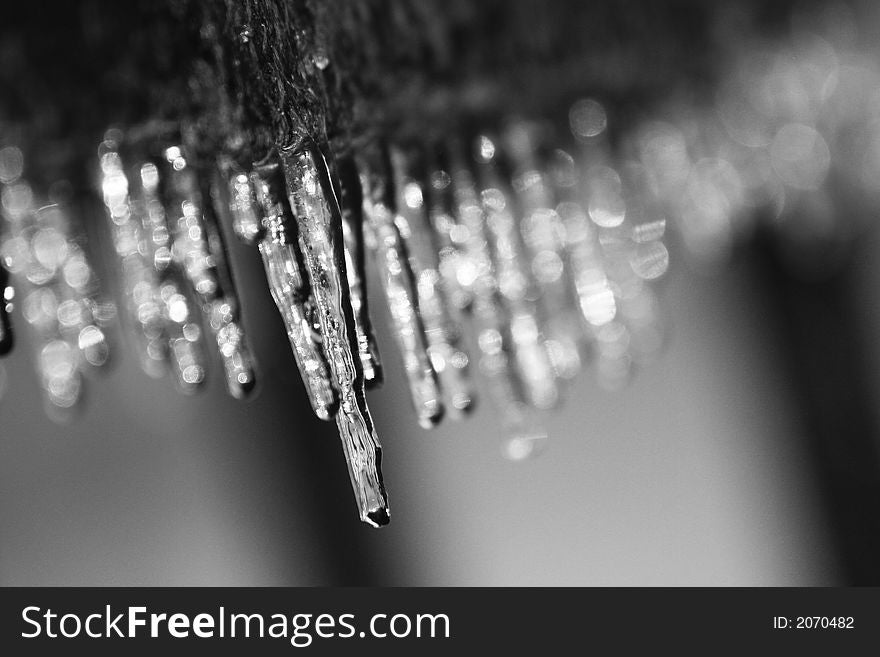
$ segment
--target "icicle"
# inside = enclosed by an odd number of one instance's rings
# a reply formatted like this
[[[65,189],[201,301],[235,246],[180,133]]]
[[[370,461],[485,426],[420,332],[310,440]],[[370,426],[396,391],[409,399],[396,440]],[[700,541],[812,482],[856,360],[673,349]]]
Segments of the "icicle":
[[[526,398],[531,405],[539,409],[550,409],[558,403],[559,395],[555,369],[543,340],[542,329],[538,323],[538,310],[534,301],[535,295],[533,274],[524,265],[529,261],[519,237],[511,195],[498,170],[495,144],[489,137],[483,136],[478,139],[480,146],[478,155],[482,205],[486,220],[486,232],[492,255],[497,287],[507,309],[512,350],[515,366]]]
[[[162,315],[166,325],[167,340],[170,351],[173,373],[181,390],[186,393],[192,393],[204,383],[206,373],[202,331],[196,317],[197,313],[176,276],[170,275],[163,280],[159,292]]]
[[[565,259],[565,229],[557,212],[553,188],[550,177],[544,169],[536,126],[524,123],[514,123],[507,132],[504,141],[515,167],[513,187],[521,213],[520,226],[528,255],[522,266],[529,266],[538,285],[540,300],[538,306],[545,346],[556,364],[557,373],[564,378],[572,378],[580,369],[577,324],[570,313],[572,292],[564,275]]]
[[[152,312],[151,297],[154,299],[164,326],[163,331],[173,372],[181,390],[186,393],[192,393],[203,384],[205,377],[205,359],[202,344],[202,332],[192,308],[192,302],[185,293],[182,283],[183,275],[173,260],[173,243],[165,209],[159,194],[160,173],[154,162],[144,162],[137,168],[141,197],[138,203],[133,205],[141,215],[141,222],[147,237],[143,252],[158,275],[158,287],[138,298],[145,311]]]
[[[438,250],[427,212],[427,192],[421,182],[425,178],[416,161],[417,156],[395,148],[390,152],[396,193],[397,223],[408,253],[410,266],[416,282],[417,303],[428,344],[427,349],[431,364],[438,377],[445,404],[453,417],[458,418],[471,409],[474,402],[474,394],[468,370],[469,356],[460,346],[460,327],[450,314],[451,309],[439,270]]]
[[[10,317],[14,295],[14,289],[10,283],[8,273],[0,259],[0,355],[4,355],[12,349],[13,343],[13,335]]]
[[[296,237],[297,233],[296,222],[289,207],[280,167],[276,162],[257,166],[252,175],[257,198],[262,210],[262,236],[259,246],[271,293],[284,323],[294,356],[314,412],[321,420],[329,420],[335,415],[338,403],[336,393],[331,383],[329,369],[322,350],[322,339],[316,328],[316,304],[304,271],[305,265]]]
[[[262,230],[258,208],[258,204],[250,178],[246,172],[229,157],[222,157],[218,164],[218,178],[214,184],[214,195],[217,200],[216,209],[222,216],[230,214],[233,231],[238,238],[246,244],[253,245],[259,240]]]
[[[557,208],[566,226],[566,248],[569,254],[571,279],[574,283],[584,323],[592,337],[599,383],[607,389],[618,389],[628,381],[637,360],[643,360],[659,348],[663,338],[657,326],[656,298],[648,283],[664,273],[668,264],[668,253],[662,241],[665,230],[665,218],[659,205],[653,198],[644,168],[632,162],[619,170],[609,167],[610,155],[602,144],[584,145],[579,157],[589,165],[584,176],[577,175],[578,186],[572,185]]]
[[[185,157],[181,146],[169,146],[163,153],[164,184],[163,189],[174,243],[173,256],[182,266],[190,283],[194,289],[206,321],[214,336],[224,367],[228,391],[234,397],[243,398],[251,392],[255,385],[254,363],[246,343],[239,317],[239,307],[226,261],[219,230],[211,222],[210,209],[204,205],[197,175]]]
[[[612,320],[617,312],[616,301],[605,271],[601,252],[592,226],[586,213],[578,204],[561,204],[561,216],[566,226],[569,273],[575,287],[579,309],[588,331],[593,335],[596,329]]]
[[[555,211],[561,222],[562,248],[561,256],[564,262],[564,282],[569,298],[568,307],[557,312],[551,322],[549,339],[545,342],[558,375],[563,379],[571,379],[581,370],[583,358],[582,354],[590,344],[590,337],[584,329],[583,319],[578,309],[576,286],[570,273],[572,269],[572,245],[584,238],[583,230],[570,221],[572,214],[584,216],[583,204],[578,196],[581,173],[584,163],[578,163],[566,150],[556,149],[549,153],[545,153],[542,160],[544,180],[551,186],[552,196],[556,202]]]
[[[0,356],[7,353],[13,348],[13,334],[10,316],[15,289],[12,285],[7,267],[12,264],[13,258],[6,242],[0,242],[3,248],[0,254]],[[23,154],[19,148],[11,145],[0,148],[0,192],[2,196],[0,206],[0,216],[12,221],[16,218],[7,218],[5,213],[1,207],[7,205],[9,190],[8,185],[18,180],[23,172],[24,160]],[[5,376],[5,370],[0,370],[0,377]],[[0,378],[0,388],[4,387]]]
[[[499,415],[506,436],[505,453],[509,458],[524,458],[536,452],[546,439],[546,433],[537,426],[533,412],[522,400],[522,383],[511,360],[514,347],[509,330],[509,315],[501,302],[487,238],[483,231],[483,211],[473,176],[460,148],[452,148],[450,161],[451,189],[462,222],[468,229],[467,239],[463,244],[477,268],[477,274],[471,284],[473,296],[472,312],[477,344],[480,351],[479,368],[485,380],[489,395]]]
[[[486,237],[483,212],[478,192],[469,163],[465,158],[461,143],[454,140],[449,149],[452,205],[452,224],[448,226],[437,226],[441,232],[445,232],[455,251],[447,259],[467,307],[474,302],[478,293],[486,294],[490,287],[494,289],[494,282],[492,278],[492,265]],[[485,285],[487,281],[492,281],[490,286]]]
[[[316,144],[310,143],[300,150],[290,150],[282,153],[283,168],[299,231],[299,239],[317,307],[324,346],[333,380],[340,394],[340,405],[336,418],[361,519],[375,527],[387,524],[390,518],[381,471],[381,449],[365,398],[363,373],[358,353],[356,332],[346,275],[341,213],[337,193],[324,152]]]
[[[110,222],[111,235],[121,267],[122,282],[121,286],[127,311],[126,318],[133,326],[140,361],[143,368],[150,376],[158,377],[164,373],[169,348],[162,311],[158,275],[152,264],[152,251],[145,232],[143,203],[133,203],[129,193],[129,181],[126,175],[116,142],[108,139],[103,143],[99,152],[101,172],[100,186]]]
[[[369,314],[366,284],[363,201],[361,186],[358,173],[353,158],[345,157],[338,162],[341,191],[342,221],[347,274],[358,342],[358,349],[364,373],[365,383],[368,389],[380,386],[383,381],[383,371],[377,344]]]
[[[395,200],[387,153],[377,147],[372,152],[365,153],[361,163],[361,177],[364,194],[364,209],[367,220],[366,230],[389,308],[394,333],[407,376],[411,398],[420,426],[430,429],[442,419],[444,408],[436,374],[428,354],[428,345],[418,303],[415,274],[412,269],[407,247],[395,209]]]
[[[2,213],[10,228],[10,235],[3,243],[3,260],[23,290],[22,315],[37,334],[37,370],[53,419],[66,419],[57,412],[72,408],[81,397],[83,385],[82,369],[85,364],[102,366],[109,358],[109,347],[103,330],[115,317],[115,307],[99,300],[97,280],[82,249],[71,236],[71,221],[66,211],[55,202],[37,209],[32,188],[21,176],[20,167],[15,176],[4,175],[0,190],[2,197]],[[11,297],[4,283],[4,310]]]

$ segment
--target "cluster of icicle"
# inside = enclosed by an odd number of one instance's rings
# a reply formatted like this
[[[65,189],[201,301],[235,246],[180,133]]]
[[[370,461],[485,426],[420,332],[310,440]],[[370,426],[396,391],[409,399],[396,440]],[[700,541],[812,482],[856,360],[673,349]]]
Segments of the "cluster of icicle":
[[[84,390],[84,372],[90,368],[103,366],[111,355],[106,330],[116,319],[116,306],[102,296],[98,278],[89,260],[82,233],[76,230],[71,209],[66,202],[66,189],[62,184],[43,196],[26,178],[24,153],[14,144],[0,144],[0,217],[5,225],[0,254],[0,355],[12,349],[13,335],[10,319],[16,289],[21,300],[22,316],[32,331],[38,377],[47,402],[46,409],[57,419],[63,419],[65,411],[76,405]]]
[[[244,398],[255,386],[254,366],[239,318],[239,305],[225,253],[222,232],[212,209],[210,180],[204,181],[187,158],[179,139],[124,143],[121,132],[111,129],[100,146],[100,185],[118,261],[124,298],[125,317],[132,329],[140,362],[147,373],[158,377],[170,368],[181,390],[192,391],[203,383],[206,371],[203,326],[208,329],[208,340],[215,345],[222,361],[229,393],[236,398]]]
[[[382,453],[364,390],[382,384],[383,372],[366,300],[368,268],[379,281],[419,425],[430,429],[445,417],[461,418],[473,408],[481,388],[503,423],[506,456],[520,460],[538,451],[546,440],[535,413],[558,406],[568,382],[592,358],[600,383],[613,389],[624,383],[634,365],[659,346],[656,301],[649,282],[666,272],[665,219],[645,190],[644,172],[636,165],[612,168],[601,105],[591,101],[572,108],[572,129],[578,140],[570,152],[555,148],[540,124],[513,122],[497,135],[477,134],[433,144],[373,142],[336,156],[328,145],[307,141],[246,166],[225,153],[196,161],[177,129],[109,130],[99,148],[99,185],[113,242],[122,293],[119,308],[144,370],[154,377],[171,372],[182,391],[196,390],[205,379],[208,344],[217,348],[230,394],[241,399],[255,388],[255,364],[247,344],[223,235],[230,234],[257,248],[312,409],[319,419],[336,422],[362,521],[379,527],[390,519],[381,470]],[[80,367],[102,364],[109,354],[103,327],[115,317],[115,305],[101,302],[96,278],[61,205],[36,208],[30,189],[4,166],[3,213],[13,230],[4,243],[4,261],[24,289],[24,315],[43,337],[38,360],[48,400],[61,408],[77,401]],[[0,344],[10,335],[4,303]]]
[[[477,388],[473,375],[477,371],[507,433],[506,454],[521,459],[539,450],[546,436],[533,416],[560,403],[565,382],[574,377],[587,357],[594,357],[602,381],[612,388],[624,383],[634,362],[657,348],[656,301],[648,283],[665,272],[669,257],[662,240],[666,223],[657,207],[647,207],[638,171],[629,171],[635,187],[630,192],[610,163],[601,141],[584,144],[577,156],[545,145],[536,126],[518,122],[498,138],[487,135],[435,145],[374,143],[336,158],[326,145],[310,144],[273,154],[246,170],[224,159],[225,184],[216,197],[240,239],[257,246],[313,410],[319,418],[337,422],[362,520],[377,526],[389,518],[381,471],[381,451],[363,389],[381,385],[383,374],[366,300],[367,264],[376,270],[404,366],[412,403],[420,425],[430,429],[445,417],[460,418],[474,406]]]

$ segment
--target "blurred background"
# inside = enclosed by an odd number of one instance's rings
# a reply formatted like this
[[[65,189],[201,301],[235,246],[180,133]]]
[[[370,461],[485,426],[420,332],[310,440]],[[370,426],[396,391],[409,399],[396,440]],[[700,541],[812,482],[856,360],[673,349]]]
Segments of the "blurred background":
[[[595,3],[598,20],[581,28],[602,45],[576,86],[604,103],[620,157],[640,157],[670,211],[670,269],[657,287],[665,345],[625,388],[612,391],[583,374],[567,389],[565,406],[540,416],[551,441],[538,457],[517,463],[502,458],[498,413],[482,402],[470,419],[423,431],[413,415],[385,304],[371,304],[387,382],[368,396],[382,444],[393,522],[379,531],[358,523],[335,428],[312,417],[256,251],[230,242],[245,324],[259,369],[258,396],[245,402],[227,397],[219,360],[210,361],[204,390],[181,396],[170,380],[145,377],[118,327],[107,329],[112,359],[99,371],[89,371],[84,397],[74,414],[50,420],[33,363],[37,347],[17,304],[12,314],[17,347],[0,360],[0,581],[4,585],[457,585],[748,586],[880,584],[880,348],[880,233],[874,225],[880,184],[880,56],[875,45],[880,16],[872,3],[758,3]],[[57,34],[85,21],[131,20],[52,4],[13,11],[1,30],[6,104],[0,97],[0,124],[30,125],[30,144],[40,144],[40,121],[26,118],[20,98],[52,97],[15,89],[49,86],[72,65],[78,85],[103,59],[92,54],[71,65],[58,59],[59,45],[42,59],[23,58],[41,29]],[[97,196],[83,193],[78,206],[93,255],[113,249]],[[64,119],[46,124],[78,141],[78,114],[61,112]],[[119,295],[113,264],[94,258],[106,290]],[[546,16],[565,17],[568,4],[559,1]],[[104,82],[88,88],[102,105]],[[369,280],[369,299],[380,299],[382,290]],[[560,102],[547,100],[546,114],[558,113]],[[95,117],[80,117],[86,137]],[[675,141],[686,144],[685,163]],[[749,174],[770,171],[756,182]]]

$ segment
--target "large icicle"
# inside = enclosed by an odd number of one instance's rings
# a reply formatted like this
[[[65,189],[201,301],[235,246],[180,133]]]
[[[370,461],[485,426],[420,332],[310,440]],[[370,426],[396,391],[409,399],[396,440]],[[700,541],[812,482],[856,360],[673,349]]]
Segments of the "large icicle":
[[[322,350],[322,339],[315,326],[316,305],[304,271],[305,267],[296,237],[297,233],[296,223],[289,205],[280,166],[271,162],[257,167],[252,175],[257,198],[262,211],[263,234],[259,245],[271,293],[284,323],[294,356],[314,412],[320,419],[329,420],[335,415],[338,403],[337,396],[330,379],[330,372]]]
[[[312,142],[298,149],[283,151],[281,156],[291,202],[297,220],[300,244],[317,307],[324,347],[333,380],[340,394],[340,405],[336,418],[361,519],[375,527],[389,523],[390,516],[381,471],[381,449],[365,398],[363,373],[357,345],[357,335],[347,280],[342,222],[338,190],[333,181],[330,166],[326,160],[328,149],[322,149]]]

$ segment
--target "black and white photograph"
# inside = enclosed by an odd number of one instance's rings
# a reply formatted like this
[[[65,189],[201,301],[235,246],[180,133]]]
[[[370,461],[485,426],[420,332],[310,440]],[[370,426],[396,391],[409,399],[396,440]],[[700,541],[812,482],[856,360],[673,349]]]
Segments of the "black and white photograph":
[[[844,642],[880,627],[880,3],[869,0],[5,0],[0,11],[0,584],[13,598],[2,612],[5,636],[62,649],[70,638],[185,639],[186,655],[222,639],[257,640],[236,650],[407,645],[408,654],[470,645],[480,623],[474,606],[518,624],[523,604],[549,619],[554,595],[602,608],[601,589],[620,603],[672,608],[676,597],[713,590],[719,601],[741,591],[742,632],[788,641]],[[817,595],[815,603],[784,604],[771,595]]]

